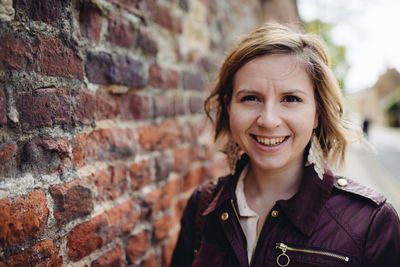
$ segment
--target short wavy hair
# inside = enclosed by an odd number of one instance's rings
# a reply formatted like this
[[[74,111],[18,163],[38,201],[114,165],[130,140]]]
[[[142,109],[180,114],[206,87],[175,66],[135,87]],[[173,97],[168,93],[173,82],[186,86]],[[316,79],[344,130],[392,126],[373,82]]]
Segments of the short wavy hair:
[[[306,70],[313,84],[316,106],[319,116],[319,123],[315,131],[323,151],[324,158],[331,167],[336,167],[344,165],[346,146],[353,141],[361,139],[361,132],[343,118],[343,96],[337,81],[330,67],[330,61],[327,48],[319,38],[313,34],[298,32],[285,26],[274,23],[266,23],[249,34],[237,44],[233,48],[228,54],[220,68],[215,85],[210,95],[205,101],[204,108],[207,115],[215,124],[215,141],[225,136],[230,136],[229,116],[228,107],[232,98],[234,76],[239,69],[250,60],[263,55],[282,54],[288,54],[294,56],[298,63]]]

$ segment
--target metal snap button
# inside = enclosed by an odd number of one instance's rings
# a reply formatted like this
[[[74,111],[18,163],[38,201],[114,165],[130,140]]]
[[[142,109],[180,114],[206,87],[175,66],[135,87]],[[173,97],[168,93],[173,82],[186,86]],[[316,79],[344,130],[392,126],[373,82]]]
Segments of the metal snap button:
[[[341,178],[339,179],[338,179],[337,183],[338,185],[343,187],[347,185],[348,183],[346,179],[342,178]]]
[[[271,213],[271,216],[275,218],[275,216],[276,218],[279,214],[277,210],[273,210]]]
[[[221,215],[221,220],[224,221],[228,220],[229,216],[230,215],[226,212],[223,212]]]

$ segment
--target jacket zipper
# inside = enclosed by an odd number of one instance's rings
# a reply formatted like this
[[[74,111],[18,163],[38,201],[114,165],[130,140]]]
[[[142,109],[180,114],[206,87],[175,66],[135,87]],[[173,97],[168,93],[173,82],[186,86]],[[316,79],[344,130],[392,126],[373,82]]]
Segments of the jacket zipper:
[[[288,266],[290,262],[290,258],[286,253],[286,251],[291,251],[305,253],[322,255],[331,257],[344,261],[349,262],[349,257],[344,256],[334,253],[330,252],[307,249],[296,248],[290,247],[283,243],[276,243],[276,248],[282,250],[282,253],[278,256],[276,260],[278,265],[282,267]]]
[[[233,208],[235,215],[240,226],[245,238],[246,242],[246,251],[247,249],[247,239],[246,234],[244,230],[240,221],[239,216],[234,204],[233,199],[231,199],[231,204]]]

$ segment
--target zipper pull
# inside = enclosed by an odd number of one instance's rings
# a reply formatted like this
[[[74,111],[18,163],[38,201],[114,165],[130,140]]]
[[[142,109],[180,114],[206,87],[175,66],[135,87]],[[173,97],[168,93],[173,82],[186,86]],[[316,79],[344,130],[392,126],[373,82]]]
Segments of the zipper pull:
[[[276,261],[278,265],[279,266],[284,267],[288,266],[290,262],[290,258],[289,257],[286,253],[287,249],[287,245],[286,245],[282,243],[276,243],[276,248],[282,250],[282,253],[277,257]]]

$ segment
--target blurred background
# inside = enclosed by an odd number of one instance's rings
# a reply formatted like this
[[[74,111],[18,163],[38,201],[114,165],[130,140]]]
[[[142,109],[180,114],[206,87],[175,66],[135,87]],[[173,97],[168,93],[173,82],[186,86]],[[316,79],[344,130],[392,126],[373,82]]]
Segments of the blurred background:
[[[355,144],[350,147],[346,167],[341,173],[361,182],[386,195],[399,212],[400,208],[400,87],[400,51],[398,47],[400,43],[400,35],[396,34],[400,23],[398,12],[400,8],[400,1],[392,0],[377,1],[373,0],[356,0],[352,1],[338,0],[333,1],[329,0],[320,1],[316,0],[297,0],[300,17],[305,24],[306,30],[320,35],[325,41],[329,47],[332,55],[332,66],[343,90],[346,100],[346,116],[354,123],[362,127],[365,137],[369,143]]]

